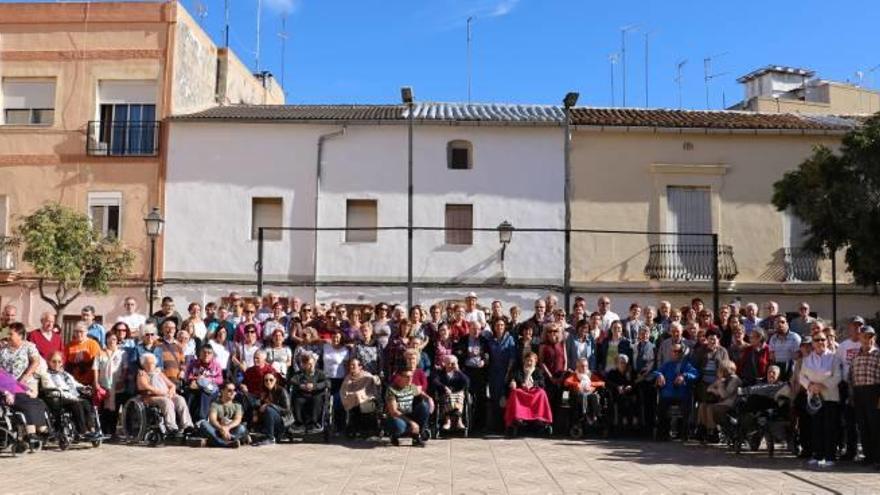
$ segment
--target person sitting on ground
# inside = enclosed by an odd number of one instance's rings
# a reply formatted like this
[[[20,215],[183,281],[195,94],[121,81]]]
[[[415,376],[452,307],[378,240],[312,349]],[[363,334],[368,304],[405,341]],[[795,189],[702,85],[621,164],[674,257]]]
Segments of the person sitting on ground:
[[[708,386],[706,400],[700,404],[697,417],[697,423],[700,431],[701,441],[717,441],[717,426],[725,415],[733,406],[737,396],[737,390],[742,382],[736,374],[736,364],[728,360],[720,362],[714,382]]]
[[[174,385],[156,365],[157,359],[154,354],[146,353],[141,356],[141,368],[137,376],[137,389],[146,404],[158,407],[163,415],[169,436],[181,436],[185,431],[193,429],[193,423],[185,400],[177,393]]]
[[[349,416],[349,420],[346,426],[348,435],[353,436],[364,429],[365,416],[374,412],[380,390],[381,381],[378,377],[365,370],[358,358],[354,357],[348,361],[347,367],[348,372],[340,388],[340,397],[343,407]]]
[[[10,407],[12,411],[21,413],[25,419],[26,434],[29,436],[39,432],[41,433],[47,430],[46,413],[46,406],[42,401],[29,395],[29,388],[14,377],[4,369],[0,367],[0,401]]]
[[[295,423],[293,427],[295,433],[323,432],[323,415],[325,390],[329,387],[329,381],[321,370],[316,368],[317,356],[312,353],[304,353],[300,363],[301,370],[291,374],[288,378],[294,409]]]
[[[456,419],[455,428],[461,430],[465,428],[462,417],[466,392],[470,384],[469,378],[459,369],[458,358],[454,355],[447,355],[443,363],[444,369],[435,373],[433,380],[434,389],[442,395],[443,405],[441,412],[442,416],[442,430],[449,430],[452,426],[452,420]]]
[[[672,359],[661,366],[652,375],[659,392],[660,397],[658,405],[658,439],[663,440],[668,440],[670,427],[669,411],[672,405],[678,405],[682,416],[682,428],[681,437],[685,442],[688,437],[687,427],[690,410],[690,403],[692,395],[691,388],[697,377],[698,372],[684,357],[684,343],[674,343],[671,347]]]
[[[599,398],[597,394],[598,390],[606,385],[598,375],[591,373],[589,365],[589,359],[583,357],[576,360],[575,371],[568,374],[564,382],[565,387],[576,399],[576,403],[579,411],[589,424],[594,424],[598,420],[599,410]]]
[[[210,412],[207,419],[199,422],[199,431],[215,446],[233,448],[238,448],[248,435],[246,427],[243,423],[243,409],[241,405],[233,400],[236,393],[235,383],[227,382],[222,385],[219,398],[211,404]]]
[[[205,345],[200,350],[198,359],[191,361],[186,370],[184,378],[187,384],[189,399],[189,407],[192,416],[198,421],[205,419],[209,413],[211,404],[219,394],[219,388],[224,381],[222,369],[214,357],[214,351],[211,346]]]
[[[263,380],[262,392],[259,404],[254,415],[254,423],[260,425],[262,433],[265,435],[265,439],[254,445],[272,445],[282,438],[288,427],[292,425],[294,420],[288,393],[280,383],[280,378],[272,373],[264,375]]]
[[[390,435],[392,445],[398,446],[400,436],[410,435],[412,439],[412,445],[420,447],[424,446],[423,434],[430,413],[426,393],[419,387],[412,383],[413,371],[405,370],[396,375],[388,387],[386,395],[386,412],[388,416],[386,420],[386,427]]]
[[[100,438],[91,399],[92,389],[79,382],[68,372],[63,369],[63,355],[57,351],[50,356],[47,372],[41,374],[40,390],[43,397],[51,397],[57,394],[57,399],[60,406],[71,414],[78,433],[88,440]]]
[[[253,357],[253,365],[246,370],[239,388],[241,393],[240,397],[244,410],[246,422],[253,420],[253,408],[257,406],[263,393],[263,387],[264,377],[269,374],[275,375],[278,380],[282,380],[282,376],[266,361],[266,353],[262,350],[258,350]]]
[[[544,390],[545,378],[543,373],[538,366],[538,356],[534,353],[527,353],[523,359],[522,367],[514,370],[509,385],[510,390],[505,407],[505,426],[509,433],[514,433],[516,428],[526,422],[536,421],[549,430],[553,422],[553,416],[548,397]]]

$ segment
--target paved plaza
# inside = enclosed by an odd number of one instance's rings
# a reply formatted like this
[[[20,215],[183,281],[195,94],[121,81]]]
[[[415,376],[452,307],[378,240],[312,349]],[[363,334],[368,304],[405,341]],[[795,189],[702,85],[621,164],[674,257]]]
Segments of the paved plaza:
[[[737,456],[714,447],[629,441],[578,441],[530,438],[526,439],[461,439],[433,441],[425,448],[398,447],[364,442],[341,444],[286,444],[267,447],[243,447],[237,451],[180,447],[157,448],[105,445],[98,449],[82,448],[66,452],[49,451],[0,460],[0,493],[185,493],[191,494],[250,493],[338,494],[342,493],[409,494],[491,494],[622,493],[628,495],[640,493],[702,493],[723,494],[770,493],[880,494],[880,473],[845,465],[832,471],[817,472],[804,469],[802,461],[789,457],[769,459],[764,452]]]

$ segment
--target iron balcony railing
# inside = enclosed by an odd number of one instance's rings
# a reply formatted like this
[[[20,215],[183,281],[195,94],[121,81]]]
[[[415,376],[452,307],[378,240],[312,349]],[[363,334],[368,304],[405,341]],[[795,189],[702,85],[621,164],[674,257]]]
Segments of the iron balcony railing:
[[[819,264],[822,257],[812,252],[801,248],[783,248],[783,262],[785,278],[785,282],[812,282],[820,280],[821,272]]]
[[[649,250],[649,258],[644,271],[647,278],[655,280],[675,280],[696,281],[713,280],[713,257],[711,244],[652,244]],[[718,259],[719,279],[730,281],[734,279],[738,273],[732,246],[726,245],[718,245]]]
[[[0,236],[0,272],[13,272],[18,270],[18,244],[14,238],[6,236]]]
[[[154,156],[158,154],[159,146],[160,122],[156,121],[90,121],[88,125],[87,154],[95,156]]]

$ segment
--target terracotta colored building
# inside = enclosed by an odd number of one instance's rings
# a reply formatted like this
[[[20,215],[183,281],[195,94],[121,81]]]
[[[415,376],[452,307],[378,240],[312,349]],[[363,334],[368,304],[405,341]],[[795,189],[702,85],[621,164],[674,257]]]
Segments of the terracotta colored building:
[[[108,297],[89,298],[106,320],[115,318],[123,295],[134,295],[145,307],[144,281],[148,275],[149,247],[142,218],[154,207],[164,208],[165,152],[168,135],[163,121],[170,115],[196,112],[212,106],[234,103],[283,104],[283,91],[269,75],[254,76],[231,51],[217,47],[177,0],[165,2],[49,3],[0,3],[0,213],[0,236],[10,236],[20,215],[26,215],[47,202],[56,201],[89,214],[96,227],[109,236],[117,236],[138,255],[127,287],[116,287]],[[0,245],[0,304],[16,303],[21,320],[34,323],[45,306],[38,298],[33,275],[15,252]]]

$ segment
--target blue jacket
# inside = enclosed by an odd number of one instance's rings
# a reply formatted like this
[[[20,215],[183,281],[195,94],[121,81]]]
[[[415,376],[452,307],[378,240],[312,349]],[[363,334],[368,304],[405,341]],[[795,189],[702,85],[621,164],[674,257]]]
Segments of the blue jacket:
[[[565,346],[567,357],[568,368],[574,370],[577,364],[578,357],[576,341],[578,340],[576,333],[571,333],[565,341]],[[597,351],[595,342],[592,336],[588,334],[586,340],[586,352],[590,370],[596,370],[596,355]]]
[[[660,396],[664,399],[684,399],[690,396],[692,387],[698,376],[697,371],[687,360],[683,359],[680,361],[670,361],[665,363],[657,370],[652,373],[652,378],[656,380],[661,375],[665,378],[666,384],[660,390]],[[679,374],[684,376],[685,382],[681,385],[675,385],[674,381]]]

